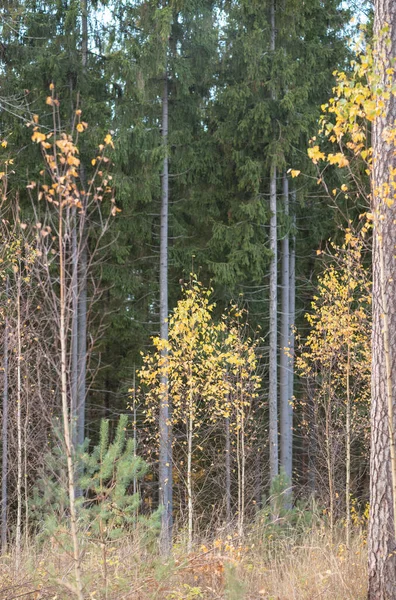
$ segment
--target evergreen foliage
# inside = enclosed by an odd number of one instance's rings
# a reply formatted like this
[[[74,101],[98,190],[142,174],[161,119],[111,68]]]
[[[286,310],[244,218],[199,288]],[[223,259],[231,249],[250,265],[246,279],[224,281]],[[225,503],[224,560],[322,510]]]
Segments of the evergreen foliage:
[[[127,435],[128,427],[128,415],[120,415],[113,441],[109,441],[109,420],[102,420],[101,424],[99,442],[90,452],[88,448],[89,440],[77,452],[78,461],[76,469],[78,476],[76,487],[82,491],[77,501],[78,517],[86,536],[103,542],[117,539],[131,530],[132,526],[139,522],[150,532],[155,532],[159,525],[158,513],[146,518],[139,514],[141,501],[138,493],[133,493],[133,481],[141,482],[148,470],[148,466],[135,452],[133,439]],[[45,538],[58,534],[64,537],[62,524],[68,513],[66,466],[60,437],[56,437],[59,441],[44,458],[44,465],[34,489],[31,510],[32,518],[41,537]]]

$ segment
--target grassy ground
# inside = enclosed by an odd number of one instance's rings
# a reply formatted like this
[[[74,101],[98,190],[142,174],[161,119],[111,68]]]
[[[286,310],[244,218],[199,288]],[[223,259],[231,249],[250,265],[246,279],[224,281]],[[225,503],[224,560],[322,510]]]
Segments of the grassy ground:
[[[191,554],[186,554],[182,540],[175,544],[173,559],[168,561],[161,560],[153,549],[144,548],[141,540],[136,534],[105,546],[86,541],[83,548],[83,568],[86,598],[109,600],[314,600],[364,600],[366,592],[366,552],[364,534],[355,530],[349,550],[342,541],[342,532],[331,533],[322,525],[318,524],[298,535],[292,530],[278,534],[274,526],[269,530],[255,529],[248,533],[243,541],[231,534],[202,539]],[[19,569],[15,569],[15,556],[11,554],[0,557],[0,600],[22,599],[27,600],[67,600],[73,598],[73,564],[67,551],[53,540],[39,550],[31,543],[25,551]]]

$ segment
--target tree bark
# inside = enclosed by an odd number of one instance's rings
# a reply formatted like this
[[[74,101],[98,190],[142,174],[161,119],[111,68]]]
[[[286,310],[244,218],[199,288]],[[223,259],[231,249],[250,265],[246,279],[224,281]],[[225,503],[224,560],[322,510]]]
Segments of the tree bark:
[[[162,399],[160,403],[159,426],[159,475],[160,503],[163,507],[160,544],[161,552],[165,555],[170,553],[172,545],[172,455],[170,425],[170,414],[169,381],[165,368],[161,378]],[[162,141],[165,154],[163,162],[161,211],[160,234],[160,336],[162,340],[168,340],[168,223],[169,201],[169,184],[168,135],[168,74],[165,70],[164,77],[162,107]],[[162,352],[163,360],[167,361],[167,349],[163,348]]]
[[[9,408],[8,401],[8,341],[9,331],[8,308],[7,304],[6,310],[3,347],[3,404],[2,427],[2,473],[1,494],[1,549],[4,554],[7,550],[7,519],[8,497],[8,412]],[[6,283],[6,301],[8,303],[9,281],[7,276]]]
[[[270,479],[271,483],[278,474],[279,470],[278,445],[278,413],[277,390],[277,232],[276,179],[276,167],[273,163],[271,170],[270,197],[270,209],[271,213],[270,226],[270,248],[272,253],[270,267],[270,314],[269,319],[270,323],[269,376],[269,430],[270,452]]]
[[[60,313],[59,318],[59,332],[61,355],[60,357],[61,361],[60,367],[61,373],[61,395],[63,430],[64,434],[68,479],[68,496],[70,512],[70,522],[73,551],[74,567],[76,582],[76,594],[79,600],[83,600],[84,596],[81,578],[81,564],[78,535],[77,517],[75,499],[75,492],[74,453],[70,428],[67,383],[67,328],[66,324],[67,294],[65,275],[65,247],[63,214],[62,203],[60,203],[59,212],[58,238],[59,242],[59,276],[60,288],[59,309]]]
[[[289,258],[290,262],[289,269],[289,352],[288,370],[289,388],[289,413],[290,441],[290,452],[291,472],[293,463],[293,415],[294,377],[294,355],[295,337],[294,333],[295,321],[295,301],[296,275],[295,270],[296,248],[296,238],[295,234],[296,218],[295,214],[296,196],[296,192],[294,189],[291,194],[291,215],[292,230],[291,243],[289,249]]]
[[[290,292],[289,288],[290,280],[290,266],[288,220],[289,214],[289,196],[288,181],[286,173],[283,176],[284,213],[286,222],[287,231],[282,240],[282,277],[281,318],[280,353],[280,370],[279,374],[280,392],[280,450],[281,464],[288,479],[290,486],[292,478],[292,434],[290,412],[291,406],[289,392],[289,370],[290,366],[289,353],[290,323]],[[290,498],[290,492],[286,495]]]
[[[382,115],[375,120],[373,134],[373,154],[372,209],[374,217],[373,282],[372,386],[370,482],[370,515],[368,549],[369,577],[368,600],[396,600],[396,535],[395,531],[396,471],[395,443],[394,428],[396,369],[396,279],[395,274],[396,220],[396,206],[393,201],[389,207],[386,202],[386,187],[395,178],[390,174],[395,165],[394,145],[384,141],[384,133],[395,127],[396,111],[396,100],[392,94]],[[396,55],[396,5],[393,0],[375,0],[375,69],[381,83],[385,82],[387,69],[393,66],[393,60]],[[386,24],[389,31],[383,32]]]
[[[78,298],[78,255],[77,232],[77,224],[76,207],[72,208],[72,246],[71,250],[72,254],[72,275],[71,279],[72,303],[72,314],[71,318],[72,322],[71,343],[71,418],[72,440],[74,448],[77,446],[78,394],[78,382],[79,378],[78,373]]]
[[[226,517],[227,525],[229,525],[231,521],[231,454],[230,431],[230,420],[228,416],[225,419],[225,460],[226,494]]]
[[[270,264],[269,303],[269,374],[269,433],[270,455],[270,482],[272,483],[279,471],[278,428],[277,372],[277,205],[276,182],[277,172],[275,158],[272,161],[270,179],[270,240],[271,260]],[[275,0],[272,0],[270,8],[271,37],[270,44],[270,50],[273,54],[275,50],[276,31],[275,26]],[[272,92],[272,100],[276,99]]]
[[[75,438],[78,445],[82,445],[85,438],[86,385],[87,345],[87,267],[88,266],[86,220],[87,201],[84,195],[83,208],[83,213],[80,219],[80,239],[78,281],[78,294],[77,327],[78,332],[77,349],[77,354],[78,377],[77,376],[76,434]],[[81,0],[81,21],[82,25],[81,34],[81,56],[83,73],[86,73],[88,58],[88,4],[87,0]],[[80,164],[80,177],[82,189],[86,191],[86,175],[83,163]]]
[[[22,423],[21,419],[22,401],[21,354],[22,354],[21,331],[21,264],[18,260],[18,270],[16,274],[17,311],[17,391],[17,479],[17,516],[15,542],[15,566],[17,571],[20,566],[21,555],[22,519]]]

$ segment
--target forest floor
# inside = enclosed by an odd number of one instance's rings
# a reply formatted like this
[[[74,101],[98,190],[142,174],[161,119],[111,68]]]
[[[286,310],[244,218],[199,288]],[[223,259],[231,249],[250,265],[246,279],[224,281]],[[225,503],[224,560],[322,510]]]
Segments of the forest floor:
[[[142,541],[136,535],[103,545],[93,541],[85,542],[83,552],[83,573],[85,598],[99,600],[350,600],[364,600],[366,593],[366,545],[364,531],[356,529],[353,533],[349,549],[345,545],[343,530],[332,533],[322,524],[298,534],[292,531],[284,532],[252,531],[246,535],[243,541],[235,534],[223,535],[209,541],[201,540],[192,553],[186,553],[182,539],[175,546],[172,560],[164,561],[151,549],[142,547]],[[20,566],[16,568],[13,553],[0,556],[0,600],[69,600],[75,597],[73,590],[73,564],[69,553],[54,540],[38,549],[31,544],[23,554]]]

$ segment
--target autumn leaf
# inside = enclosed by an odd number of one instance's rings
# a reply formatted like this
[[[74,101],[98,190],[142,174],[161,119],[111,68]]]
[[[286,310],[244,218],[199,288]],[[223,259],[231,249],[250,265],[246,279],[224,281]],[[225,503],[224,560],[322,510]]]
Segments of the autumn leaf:
[[[323,160],[326,158],[325,155],[320,149],[318,145],[316,145],[311,148],[308,149],[308,153],[309,159],[310,157],[314,164],[317,164],[319,160]]]
[[[39,143],[42,142],[46,140],[46,136],[40,132],[39,131],[35,131],[32,136],[31,138],[33,142]]]

